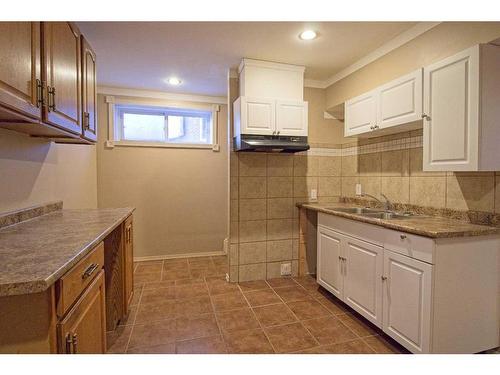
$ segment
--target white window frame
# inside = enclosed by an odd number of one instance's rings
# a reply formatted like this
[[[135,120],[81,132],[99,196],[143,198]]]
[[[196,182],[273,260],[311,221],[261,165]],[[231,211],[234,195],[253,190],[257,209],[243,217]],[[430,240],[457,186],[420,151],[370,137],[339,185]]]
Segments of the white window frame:
[[[133,147],[175,148],[210,149],[214,151],[219,151],[218,113],[220,110],[220,106],[216,104],[200,104],[165,101],[155,102],[139,100],[134,101],[130,99],[111,96],[106,96],[106,102],[108,106],[108,139],[105,144],[107,148],[112,148],[116,146]],[[209,143],[184,143],[166,142],[144,141],[123,140],[121,136],[121,123],[116,120],[116,105],[130,106],[132,108],[137,107],[137,112],[144,111],[144,107],[151,108],[152,112],[165,113],[166,109],[175,111],[179,109],[179,113],[188,110],[195,110],[208,112],[212,112],[212,141]]]

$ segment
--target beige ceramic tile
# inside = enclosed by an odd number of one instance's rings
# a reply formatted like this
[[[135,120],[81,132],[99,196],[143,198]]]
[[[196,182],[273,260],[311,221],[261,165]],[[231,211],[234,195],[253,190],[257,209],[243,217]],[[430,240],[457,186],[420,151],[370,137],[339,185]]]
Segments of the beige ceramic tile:
[[[267,200],[267,218],[271,219],[294,218],[295,209],[294,200],[291,198],[272,198]]]
[[[292,258],[293,244],[291,239],[289,240],[267,241],[267,260],[268,262],[288,260]]]
[[[266,240],[266,220],[259,220],[257,221],[241,221],[239,224],[239,243],[248,242],[262,241]]]
[[[319,157],[319,163],[318,176],[341,176],[341,156],[327,156],[325,157]]]
[[[392,202],[405,203],[409,203],[409,191],[410,177],[387,177],[383,176],[381,179],[381,193],[387,196]]]
[[[269,154],[267,160],[267,176],[293,176],[293,155],[273,155]]]
[[[293,177],[268,177],[267,182],[267,196],[270,198],[276,197],[280,198],[285,197],[293,197]]]
[[[294,159],[294,176],[318,176],[319,170],[319,157],[315,156],[296,155],[293,159]]]
[[[381,159],[381,154],[382,153],[378,152],[373,153],[358,155],[358,168],[360,176],[381,176],[381,166],[382,168]]]
[[[292,231],[293,219],[275,219],[271,220],[267,220],[267,240],[271,240],[290,239],[292,238]]]
[[[230,198],[231,200],[235,200],[238,199],[239,188],[238,183],[239,180],[238,177],[232,177],[231,175],[230,180]]]
[[[236,199],[231,199],[230,202],[230,221],[238,221],[239,219],[239,201]]]
[[[318,177],[294,177],[293,184],[293,197],[309,197],[311,189],[318,189]]]
[[[248,153],[243,154],[239,154],[239,176],[266,176],[267,172],[266,170],[267,162],[267,154]]]
[[[369,176],[371,177],[364,176],[360,176],[359,179],[359,183],[361,184],[361,188],[363,193],[367,193],[376,197],[380,197],[381,187],[381,177],[379,176]]]
[[[447,176],[446,207],[451,209],[466,210],[475,210],[493,212],[495,203],[494,202],[495,180],[494,176],[483,176],[479,177],[455,175],[453,176]]]
[[[410,170],[410,176],[445,176],[447,172],[423,172],[423,148],[414,148],[409,150]]]
[[[359,177],[342,177],[341,186],[341,196],[346,197],[354,197],[355,195],[355,186],[359,181]]]
[[[239,265],[248,264],[261,263],[266,262],[266,242],[265,241],[261,242],[257,242],[241,243],[239,246]]]
[[[258,280],[266,280],[266,263],[262,263],[260,264],[252,264],[239,266],[239,282]]]
[[[500,174],[497,174],[495,178],[495,211],[496,213],[500,213]]]
[[[237,244],[232,244],[230,245],[229,254],[229,263],[232,267],[232,265],[237,265],[239,261],[239,245]]]
[[[409,152],[408,148],[403,150],[387,151],[381,153],[381,170],[382,176],[409,176]]]
[[[410,203],[427,207],[444,208],[445,204],[446,188],[446,176],[436,176],[432,177],[410,177]]]
[[[291,259],[287,261],[275,262],[271,262],[267,263],[267,279],[278,278],[282,277],[281,274],[281,264],[291,263]]]
[[[239,177],[239,198],[265,198],[267,193],[267,182],[266,177]]]
[[[237,221],[231,221],[230,224],[230,241],[232,244],[240,242],[239,241],[239,222]]]
[[[341,172],[342,176],[346,176],[350,177],[354,176],[358,176],[358,156],[356,155],[349,155],[351,156],[346,156],[342,157],[341,166]]]
[[[292,277],[296,277],[298,276],[299,268],[299,261],[297,260],[292,260]]]
[[[233,152],[231,153],[230,154],[230,176],[235,177],[237,177],[239,172],[239,168],[238,167],[239,161],[238,154],[237,154]]]
[[[293,239],[292,246],[292,259],[298,259],[299,257],[299,240],[295,239]]]
[[[340,196],[341,192],[341,177],[318,177],[318,196],[323,197]]]
[[[267,207],[266,209],[267,204],[266,199],[239,199],[239,218],[241,221],[248,220],[259,220],[266,219],[266,213]]]
[[[239,266],[235,265],[233,267],[233,265],[229,267],[229,272],[230,282],[238,282],[239,278]]]

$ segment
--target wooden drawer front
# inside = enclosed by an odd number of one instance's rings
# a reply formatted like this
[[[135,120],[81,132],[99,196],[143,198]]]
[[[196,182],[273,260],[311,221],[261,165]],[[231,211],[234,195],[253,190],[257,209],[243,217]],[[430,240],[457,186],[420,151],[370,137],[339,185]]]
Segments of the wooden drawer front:
[[[434,263],[434,240],[430,238],[420,236],[398,231],[390,230],[386,230],[384,247],[388,250],[414,258],[432,264]]]
[[[74,267],[58,280],[57,285],[58,294],[57,309],[58,316],[62,317],[75,301],[77,298],[98,274],[103,267],[104,263],[104,243],[102,242],[87,255],[74,266]]]

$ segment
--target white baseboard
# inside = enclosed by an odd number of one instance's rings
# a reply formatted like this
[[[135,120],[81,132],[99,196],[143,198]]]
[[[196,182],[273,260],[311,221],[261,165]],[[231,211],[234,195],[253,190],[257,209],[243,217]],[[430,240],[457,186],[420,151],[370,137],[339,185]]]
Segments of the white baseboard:
[[[222,256],[227,254],[223,251],[216,251],[212,252],[205,252],[195,253],[185,254],[187,253],[179,254],[151,256],[139,257],[134,257],[134,262],[148,261],[159,260],[179,258],[205,257],[206,256]]]
[[[229,241],[230,239],[229,238],[225,238],[223,244],[223,252],[227,255],[229,252],[230,241]]]

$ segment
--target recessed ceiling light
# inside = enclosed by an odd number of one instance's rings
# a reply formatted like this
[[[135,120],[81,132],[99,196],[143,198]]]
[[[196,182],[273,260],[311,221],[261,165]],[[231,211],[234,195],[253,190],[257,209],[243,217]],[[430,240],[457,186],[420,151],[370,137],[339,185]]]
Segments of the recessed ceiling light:
[[[176,77],[170,77],[167,82],[171,85],[172,85],[176,86],[181,84],[181,80]]]
[[[316,38],[317,37],[317,33],[313,30],[304,30],[299,36],[300,39],[305,40],[311,40]]]

